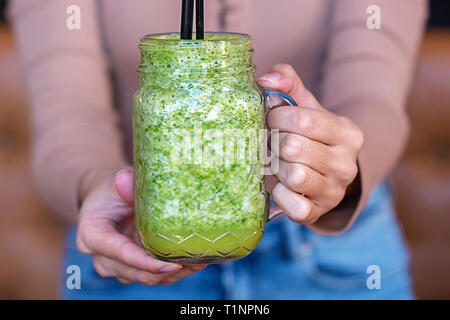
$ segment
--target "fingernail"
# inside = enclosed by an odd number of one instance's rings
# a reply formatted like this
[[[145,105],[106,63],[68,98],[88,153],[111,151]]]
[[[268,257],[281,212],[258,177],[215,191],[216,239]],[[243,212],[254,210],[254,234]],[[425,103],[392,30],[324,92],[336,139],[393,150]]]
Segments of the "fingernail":
[[[117,173],[116,171],[115,177],[115,181],[117,179],[119,175],[125,172],[128,172],[128,169],[123,169],[119,170]]]
[[[259,81],[263,80],[271,82],[276,82],[280,80],[281,80],[281,75],[278,73],[268,73],[257,80]]]
[[[159,270],[162,272],[170,272],[178,270],[182,268],[182,266],[178,265],[167,265],[163,267]]]

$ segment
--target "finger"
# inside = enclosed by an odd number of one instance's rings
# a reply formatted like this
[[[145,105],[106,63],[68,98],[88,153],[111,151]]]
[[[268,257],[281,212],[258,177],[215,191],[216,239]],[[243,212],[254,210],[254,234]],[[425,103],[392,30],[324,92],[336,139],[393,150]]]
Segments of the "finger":
[[[320,217],[319,210],[313,202],[307,198],[302,196],[286,187],[282,183],[278,183],[272,191],[272,196],[274,200],[288,217],[295,222],[302,224],[309,224],[313,223]]]
[[[128,280],[123,278],[117,277],[117,280],[121,283],[127,285],[132,283],[132,282]]]
[[[279,164],[279,171],[277,174],[278,179],[287,187],[293,191],[307,195],[315,204],[325,207],[329,205],[329,201],[334,203],[334,195],[330,191],[337,187],[332,185],[330,181],[322,175],[316,171],[303,164],[297,163],[291,163],[280,159]]]
[[[125,283],[139,283],[149,285],[154,285],[159,283],[163,279],[163,275],[159,275],[148,272],[135,268],[128,266],[107,257],[97,255],[93,257],[93,264],[95,269],[100,276],[105,277],[116,277],[120,282]],[[170,276],[168,273],[166,277]]]
[[[207,264],[198,264],[194,265],[183,265],[183,269],[186,269],[191,270],[195,272],[200,271],[207,267],[209,265]]]
[[[135,205],[134,204],[134,177],[133,172],[127,169],[122,169],[116,173],[115,177],[115,181],[116,189],[119,195],[124,202],[131,206]]]
[[[96,232],[89,232],[89,237],[85,239],[86,245],[94,254],[103,255],[109,258],[132,267],[154,273],[161,273],[179,270],[182,266],[175,264],[164,262],[151,257],[144,249],[127,237],[115,231],[98,232],[96,229]]]
[[[269,129],[279,129],[277,130],[298,134],[313,140],[329,145],[336,145],[345,144],[353,138],[349,128],[343,124],[341,118],[329,112],[320,110],[315,110],[308,108],[285,106],[276,108],[270,110],[267,117],[267,125]]]
[[[167,275],[167,277],[161,280],[160,284],[167,285],[169,285],[178,281],[184,278],[200,271],[204,269],[207,265],[193,265],[195,266],[188,265],[184,265],[182,270]]]
[[[299,106],[307,107],[317,109],[324,109],[315,98],[313,94],[306,89],[302,81],[295,71],[290,65],[284,64],[277,64],[271,69],[271,73],[265,75],[258,79],[258,83],[262,86],[268,88],[281,91],[292,97]]]
[[[326,145],[297,134],[282,132],[280,132],[279,137],[280,141],[278,150],[271,150],[282,159],[288,162],[304,164],[316,171],[325,176],[330,173],[330,168],[329,164],[330,159],[334,159],[336,156],[333,149]]]

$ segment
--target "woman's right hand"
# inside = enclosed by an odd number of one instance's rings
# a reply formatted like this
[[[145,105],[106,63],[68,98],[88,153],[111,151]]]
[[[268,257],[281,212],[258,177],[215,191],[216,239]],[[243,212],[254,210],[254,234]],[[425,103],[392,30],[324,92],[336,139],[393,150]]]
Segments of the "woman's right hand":
[[[132,169],[124,169],[119,171],[112,169],[90,170],[82,179],[80,183],[80,197],[82,204],[79,215],[77,234],[77,247],[82,253],[92,255],[94,267],[98,274],[104,277],[116,277],[121,283],[140,283],[148,285],[163,284],[171,284],[204,268],[206,265],[185,266],[161,261],[154,258],[139,245],[137,232],[135,227],[133,202],[133,174]]]

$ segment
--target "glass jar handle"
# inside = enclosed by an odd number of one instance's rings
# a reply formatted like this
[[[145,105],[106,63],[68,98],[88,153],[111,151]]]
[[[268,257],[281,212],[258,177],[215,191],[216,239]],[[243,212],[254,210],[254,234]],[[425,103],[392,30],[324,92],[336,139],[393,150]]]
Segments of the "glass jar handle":
[[[266,102],[266,106],[270,109],[281,106],[286,105],[293,106],[297,106],[296,102],[290,96],[283,92],[275,90],[265,89],[264,94],[265,92]]]
[[[289,105],[290,106],[297,106],[296,102],[287,94],[280,91],[275,90],[265,89],[266,109],[269,110],[277,107]],[[270,219],[268,218],[268,222],[281,213],[282,213],[282,209],[274,202],[272,198],[270,198],[270,206],[269,215]]]

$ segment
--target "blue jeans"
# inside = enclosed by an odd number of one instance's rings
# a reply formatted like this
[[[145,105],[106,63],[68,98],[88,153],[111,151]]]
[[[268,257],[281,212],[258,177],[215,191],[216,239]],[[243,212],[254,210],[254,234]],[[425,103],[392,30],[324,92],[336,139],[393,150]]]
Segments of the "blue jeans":
[[[114,278],[101,278],[93,268],[91,256],[80,253],[75,246],[75,228],[71,228],[68,235],[64,272],[69,265],[78,265],[81,270],[81,289],[67,289],[66,279],[70,274],[63,273],[65,277],[62,282],[62,296],[66,299],[409,299],[413,298],[410,280],[408,254],[400,231],[396,222],[389,187],[384,181],[374,189],[365,208],[355,223],[346,233],[336,236],[325,236],[316,233],[283,217],[274,220],[267,224],[265,234],[257,249],[248,256],[237,261],[212,265],[197,273],[168,286],[161,285],[149,286],[137,284],[123,285]],[[367,281],[373,274],[368,267],[374,265],[380,270],[380,289],[375,288],[369,289]]]

